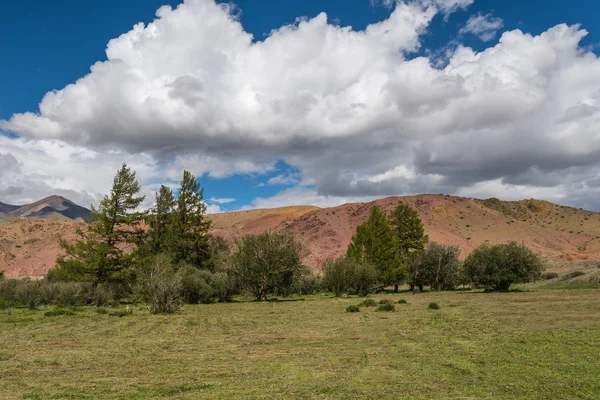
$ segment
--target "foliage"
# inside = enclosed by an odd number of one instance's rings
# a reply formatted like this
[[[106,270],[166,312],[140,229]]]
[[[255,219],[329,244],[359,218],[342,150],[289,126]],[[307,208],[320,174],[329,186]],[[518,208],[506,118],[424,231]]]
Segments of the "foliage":
[[[155,205],[145,217],[148,228],[147,236],[145,242],[141,244],[139,250],[142,255],[154,255],[167,252],[168,248],[169,229],[173,221],[173,216],[176,202],[172,190],[162,184],[155,196]]]
[[[319,276],[307,270],[307,272],[299,276],[294,285],[293,292],[299,294],[308,295],[320,292],[323,290],[324,283],[322,277]]]
[[[398,262],[396,255],[396,245],[391,226],[385,213],[378,206],[372,206],[369,217],[367,221],[357,227],[357,230],[351,241],[347,250],[347,258],[372,264],[376,267],[380,277],[386,284],[392,284],[399,281],[397,278],[402,274],[403,268]]]
[[[441,309],[440,308],[440,307],[437,303],[433,302],[432,302],[428,304],[428,309],[437,310]]]
[[[97,283],[112,281],[122,281],[128,278],[126,271],[132,264],[131,256],[124,252],[124,245],[139,242],[143,232],[139,226],[142,215],[134,211],[144,201],[144,196],[137,196],[140,190],[140,185],[136,178],[136,174],[125,163],[116,174],[110,194],[104,197],[97,209],[92,207],[90,220],[86,228],[78,230],[79,240],[72,244],[61,240],[61,245],[66,255],[59,256],[55,273],[58,279],[66,280],[90,281]]]
[[[579,270],[575,270],[564,275],[563,278],[565,280],[571,279],[575,278],[580,277],[586,274],[584,271]]]
[[[390,303],[385,303],[381,304],[377,307],[376,311],[381,312],[391,312],[395,311],[395,306],[393,303],[389,302]]]
[[[542,279],[549,280],[557,278],[559,275],[558,273],[554,272],[546,272],[542,274]]]
[[[209,245],[209,236],[210,222],[205,218],[206,206],[203,200],[203,191],[196,179],[189,171],[184,171],[177,197],[176,206],[168,233],[168,243],[166,247],[175,264],[186,263],[201,268],[208,267],[211,256]]]
[[[301,261],[303,250],[302,244],[294,239],[291,234],[283,233],[266,232],[259,235],[247,235],[236,241],[237,247],[231,258],[231,272],[243,289],[255,296],[257,300],[262,301],[266,300],[267,296],[275,291],[282,292],[291,290],[295,282],[305,269]]]
[[[404,299],[399,299],[397,303],[398,304],[408,304],[408,302]]]
[[[355,305],[351,305],[346,308],[346,312],[352,313],[359,312],[360,310],[359,306]]]
[[[366,262],[362,262],[352,258],[343,257],[338,259],[329,260],[326,264],[324,272],[324,284],[337,296],[350,291],[360,295],[365,296],[371,292],[374,286],[377,281],[378,273],[374,265]]]
[[[500,244],[492,246],[485,244],[474,250],[466,259],[464,263],[465,274],[467,278],[474,286],[497,290],[508,290],[511,284],[518,283],[528,283],[541,277],[543,266],[540,257],[525,246],[520,246],[515,242],[511,242],[507,244]]]
[[[459,259],[460,250],[458,246],[444,245],[433,242],[428,244],[424,251],[416,254],[410,261],[408,266],[409,282],[412,290],[417,286],[422,292],[424,286],[429,286],[437,290],[453,290],[458,286],[461,280],[461,265]]]
[[[182,301],[182,293],[183,285],[169,257],[164,255],[159,255],[154,258],[153,262],[140,267],[137,272],[137,279],[135,291],[144,301],[150,304],[152,313],[173,313],[179,310],[179,307]]]
[[[359,305],[359,306],[368,307],[374,307],[378,305],[378,303],[373,299],[364,299]]]
[[[179,279],[181,283],[181,293],[183,301],[188,304],[211,303],[215,294],[214,290],[209,283],[211,273],[206,270],[200,270],[187,264],[179,269],[177,276],[173,279]]]

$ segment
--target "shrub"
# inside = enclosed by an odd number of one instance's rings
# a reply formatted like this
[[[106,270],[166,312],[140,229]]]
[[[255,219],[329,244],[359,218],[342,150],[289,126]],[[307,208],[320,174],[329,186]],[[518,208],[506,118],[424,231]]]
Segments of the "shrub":
[[[370,307],[374,307],[378,305],[378,303],[373,299],[364,299],[359,305],[359,306]]]
[[[210,279],[211,273],[205,270],[200,270],[191,266],[188,265],[181,267],[174,279],[179,279],[181,283],[181,295],[184,302],[190,304],[207,303],[211,303],[215,294],[215,290],[209,285],[208,280]]]
[[[236,292],[236,286],[234,278],[225,272],[216,272],[210,276],[210,284],[213,290],[215,298],[220,302],[227,302],[231,301],[232,297]]]
[[[435,242],[430,242],[423,252],[417,254],[411,258],[408,267],[409,281],[412,291],[416,286],[422,292],[425,285],[437,290],[454,290],[461,282],[461,265],[459,259],[460,249],[456,246],[446,245],[442,245]]]
[[[163,255],[159,255],[149,264],[139,268],[137,278],[136,291],[140,297],[151,305],[150,311],[153,313],[173,313],[178,311],[181,301],[182,283],[179,275],[175,271],[170,259]]]
[[[361,296],[365,296],[371,292],[377,281],[378,273],[375,267],[371,264],[358,261],[348,258],[343,257],[328,261],[325,268],[324,283],[337,296],[349,291],[353,291]]]
[[[515,241],[510,243],[491,246],[485,243],[471,253],[466,259],[464,263],[465,274],[468,279],[474,286],[497,290],[508,290],[511,284],[516,283],[527,283],[540,278],[543,267],[540,257],[524,246],[519,246]]]
[[[585,272],[583,271],[577,270],[568,273],[564,275],[563,279],[566,280],[576,278],[585,275]]]
[[[376,311],[381,312],[391,312],[395,311],[395,305],[391,303],[383,303],[385,304],[381,304],[377,307]]]
[[[80,282],[59,282],[49,285],[56,285],[55,291],[54,304],[73,307],[74,306],[83,305],[91,290],[91,284]]]
[[[559,275],[558,273],[554,272],[547,272],[542,274],[542,279],[549,280],[557,278]]]
[[[380,301],[379,300],[379,304],[383,305],[384,304],[392,304],[394,303],[390,300],[388,299],[384,299]]]
[[[399,299],[397,303],[400,304],[408,304],[406,300],[404,299]]]
[[[266,300],[267,296],[275,292],[284,293],[289,293],[295,282],[305,269],[301,261],[304,250],[302,244],[294,239],[293,235],[286,233],[280,233],[266,232],[259,235],[247,235],[237,241],[237,248],[231,257],[231,267],[230,271],[237,280],[243,289],[251,293],[260,301]]]
[[[355,313],[355,312],[359,312],[360,310],[359,306],[355,305],[351,305],[346,308],[346,312]]]
[[[24,279],[15,287],[14,298],[22,304],[27,306],[31,309],[35,309],[39,307],[42,303],[41,289],[42,281],[32,281],[28,279]]]
[[[302,275],[301,275],[294,285],[294,293],[305,295],[313,294],[322,291],[323,285],[323,279],[309,271]]]
[[[430,304],[429,302],[428,309],[436,310],[439,310],[440,308],[440,307],[437,303],[433,302],[431,302]]]
[[[91,290],[90,297],[91,303],[98,307],[102,307],[108,305],[115,297],[112,287],[109,284],[103,283],[98,285]]]

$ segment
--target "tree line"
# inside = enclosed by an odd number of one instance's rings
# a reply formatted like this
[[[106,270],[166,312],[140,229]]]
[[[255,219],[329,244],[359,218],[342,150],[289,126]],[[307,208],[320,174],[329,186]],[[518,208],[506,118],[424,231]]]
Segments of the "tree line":
[[[539,257],[528,249],[512,243],[492,246],[484,244],[461,262],[458,247],[429,242],[417,210],[403,203],[387,214],[374,205],[366,222],[358,226],[344,257],[327,261],[322,274],[314,274],[302,262],[306,251],[302,244],[286,231],[244,236],[236,239],[232,249],[223,238],[210,234],[211,223],[207,218],[203,191],[194,175],[185,170],[176,192],[163,184],[155,195],[153,208],[146,212],[137,211],[146,198],[139,194],[141,189],[135,173],[124,163],[115,175],[111,191],[91,211],[91,217],[85,226],[77,231],[78,238],[75,242],[60,241],[64,253],[56,259],[56,265],[41,282],[8,282],[0,280],[0,305],[23,304],[34,308],[41,304],[66,303],[70,305],[83,303],[101,305],[124,298],[133,298],[150,304],[152,312],[175,312],[183,302],[192,304],[231,301],[236,294],[248,294],[263,302],[271,295],[309,294],[320,291],[332,291],[336,295],[350,293],[363,296],[390,286],[396,293],[405,282],[413,290],[453,290],[461,284],[506,291],[511,284],[530,281],[539,277],[543,266]]]

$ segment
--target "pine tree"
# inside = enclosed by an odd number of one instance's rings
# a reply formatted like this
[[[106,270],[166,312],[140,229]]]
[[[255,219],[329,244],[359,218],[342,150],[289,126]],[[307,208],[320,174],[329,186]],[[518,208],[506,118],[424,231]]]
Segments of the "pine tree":
[[[416,254],[423,251],[428,241],[428,237],[424,233],[424,226],[416,210],[406,204],[400,204],[390,213],[390,222],[395,239],[396,251],[396,257],[401,265],[406,268],[411,257]],[[395,283],[395,291],[397,291],[399,280]]]
[[[144,196],[137,196],[140,190],[140,185],[136,178],[136,174],[124,163],[115,176],[110,194],[104,197],[97,209],[92,207],[91,216],[86,229],[78,229],[80,240],[72,244],[61,240],[61,246],[67,254],[57,259],[57,276],[63,279],[86,280],[98,283],[123,280],[127,275],[127,269],[131,264],[131,254],[125,254],[124,247],[128,244],[138,243],[143,233],[139,225],[142,215],[134,210],[144,201]]]
[[[390,225],[385,213],[378,206],[373,206],[370,211],[369,219],[361,225],[357,227],[357,233],[353,236],[347,251],[347,257],[356,260],[374,264],[379,272],[380,278],[385,284],[391,284],[396,283],[395,278],[397,275],[401,275],[403,271],[398,264],[397,258],[395,254],[395,239]]]
[[[176,202],[173,193],[171,189],[161,184],[160,190],[155,195],[155,205],[146,217],[146,221],[149,227],[146,242],[140,247],[139,251],[145,255],[155,255],[167,251],[170,226],[173,222],[175,207]]]
[[[168,249],[172,256],[175,263],[184,262],[202,268],[206,267],[211,257],[211,253],[209,243],[209,237],[210,222],[205,218],[206,206],[203,200],[203,191],[196,179],[189,171],[185,170],[176,202],[176,209],[173,215],[172,223],[169,230]]]

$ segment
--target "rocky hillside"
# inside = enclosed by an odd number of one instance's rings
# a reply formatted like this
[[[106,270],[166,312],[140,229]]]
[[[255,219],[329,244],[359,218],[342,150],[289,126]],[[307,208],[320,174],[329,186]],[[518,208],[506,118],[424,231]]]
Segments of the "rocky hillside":
[[[507,202],[496,199],[481,200],[441,195],[420,195],[404,197],[391,197],[368,203],[355,203],[329,208],[306,206],[287,207],[267,210],[253,210],[212,215],[213,231],[231,241],[245,234],[287,229],[304,242],[309,251],[306,264],[315,269],[320,269],[327,258],[343,255],[357,226],[367,220],[372,205],[377,205],[389,212],[400,203],[407,203],[417,209],[430,239],[438,242],[459,245],[463,258],[474,248],[485,242],[502,243],[512,240],[523,243],[542,255],[550,263],[560,263],[582,260],[600,259],[600,214],[537,200],[526,200],[515,202]],[[52,219],[18,220],[0,226],[0,271],[5,271],[7,276],[42,276],[48,271],[59,251],[58,238],[73,239],[78,223],[64,219]]]

